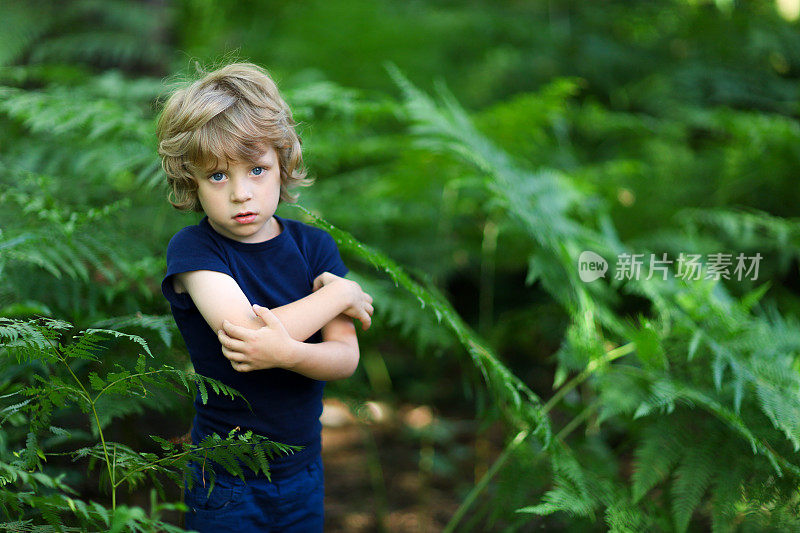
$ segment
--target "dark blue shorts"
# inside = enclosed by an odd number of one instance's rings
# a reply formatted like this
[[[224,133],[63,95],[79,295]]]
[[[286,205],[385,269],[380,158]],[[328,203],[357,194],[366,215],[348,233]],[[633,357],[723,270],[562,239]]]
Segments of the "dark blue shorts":
[[[198,465],[194,465],[195,483],[191,490],[184,488],[185,502],[189,509],[185,516],[185,529],[206,532],[234,532],[238,533],[259,532],[323,532],[324,488],[322,459],[320,455],[304,469],[283,479],[273,478],[272,483],[262,478],[244,481],[218,468],[214,489],[208,496],[208,478],[204,488]]]

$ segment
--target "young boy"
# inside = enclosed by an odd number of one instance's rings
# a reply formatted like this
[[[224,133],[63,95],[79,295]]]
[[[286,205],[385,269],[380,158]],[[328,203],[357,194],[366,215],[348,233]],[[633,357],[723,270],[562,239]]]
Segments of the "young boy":
[[[193,465],[198,482],[185,491],[187,529],[203,531],[321,531],[323,522],[323,484],[319,419],[324,381],[346,378],[354,372],[360,356],[352,318],[360,319],[365,330],[371,325],[372,299],[357,283],[343,278],[348,272],[329,233],[274,214],[280,201],[296,201],[289,189],[311,184],[305,177],[300,144],[290,111],[267,72],[254,64],[238,63],[216,70],[169,96],[158,122],[159,151],[171,190],[171,203],[178,209],[205,212],[201,223],[183,228],[170,241],[167,252],[167,273],[161,285],[197,373],[218,379],[241,392],[253,408],[252,413],[244,402],[209,393],[206,405],[197,396],[191,437],[194,444],[213,432],[223,436],[237,426],[282,443],[303,446],[301,451],[271,461],[271,482],[245,468],[246,483],[216,464],[216,484],[209,497],[200,465]]]

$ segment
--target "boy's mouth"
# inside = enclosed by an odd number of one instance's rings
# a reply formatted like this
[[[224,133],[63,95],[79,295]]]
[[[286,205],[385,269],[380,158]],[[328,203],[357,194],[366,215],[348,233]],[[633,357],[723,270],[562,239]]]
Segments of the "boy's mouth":
[[[247,224],[253,222],[256,217],[256,213],[248,211],[246,212],[240,213],[233,217],[236,221],[243,224]]]

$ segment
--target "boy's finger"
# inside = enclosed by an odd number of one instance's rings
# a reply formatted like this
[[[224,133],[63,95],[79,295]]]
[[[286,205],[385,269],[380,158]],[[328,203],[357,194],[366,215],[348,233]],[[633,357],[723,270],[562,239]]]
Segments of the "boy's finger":
[[[218,334],[218,338],[222,346],[226,347],[235,351],[242,352],[246,346],[245,342],[231,337],[226,334],[223,330],[219,330]]]
[[[249,372],[251,369],[247,363],[240,363],[235,361],[231,361],[231,365],[234,369],[235,370],[239,372]]]
[[[254,312],[261,318],[267,326],[271,328],[275,326],[280,323],[278,318],[272,311],[265,307],[254,304],[253,307]]]
[[[362,329],[365,331],[369,329],[371,325],[371,319],[369,315],[365,315],[360,319],[362,323]]]
[[[253,330],[233,324],[226,320],[224,320],[222,326],[225,333],[229,336],[236,339],[242,340],[246,340],[251,338]]]
[[[223,346],[222,351],[223,355],[228,359],[235,362],[246,362],[247,359],[244,354],[231,350]]]

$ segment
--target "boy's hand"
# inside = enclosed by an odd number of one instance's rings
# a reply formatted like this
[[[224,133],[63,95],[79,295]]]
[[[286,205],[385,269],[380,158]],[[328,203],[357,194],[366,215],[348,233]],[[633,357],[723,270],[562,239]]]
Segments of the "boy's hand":
[[[318,276],[314,279],[313,284],[312,292],[315,292],[324,286],[332,283],[338,280],[345,279],[333,274],[329,272],[324,272]]]
[[[324,286],[333,284],[340,287],[345,299],[346,307],[341,313],[361,321],[363,330],[368,330],[371,325],[371,317],[374,311],[372,304],[373,298],[367,293],[363,291],[361,287],[357,282],[340,277],[328,272],[325,272],[316,277],[313,283],[313,291],[315,292]]]
[[[241,372],[278,367],[286,368],[291,366],[294,362],[294,348],[297,341],[291,338],[284,326],[273,312],[264,307],[253,305],[254,312],[263,320],[266,325],[258,329],[252,329],[235,325],[225,320],[222,325],[223,329],[218,331],[218,338],[221,344],[223,355],[230,360],[234,369]]]

